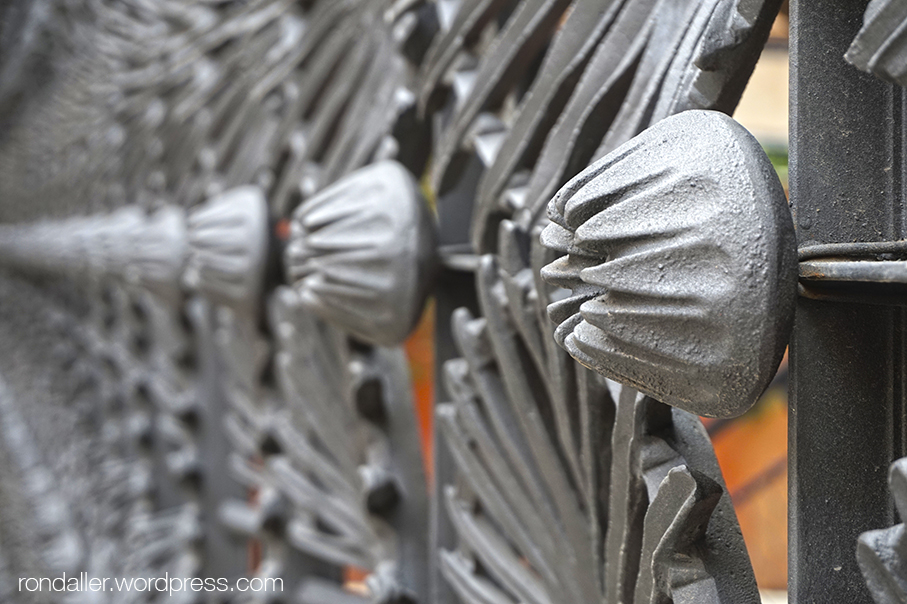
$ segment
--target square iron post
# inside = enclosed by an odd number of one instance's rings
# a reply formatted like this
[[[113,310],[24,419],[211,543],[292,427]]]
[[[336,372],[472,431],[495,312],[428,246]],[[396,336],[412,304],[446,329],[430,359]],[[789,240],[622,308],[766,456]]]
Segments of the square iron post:
[[[904,312],[900,307],[799,299],[790,357],[789,482],[789,590],[791,603],[858,604],[873,602],[856,563],[855,553],[858,534],[897,522],[886,482],[889,463],[904,454],[904,385],[905,381]],[[867,2],[851,0],[791,0],[791,51],[790,194],[800,246],[823,243],[904,239],[903,91],[847,64],[843,56],[860,27]]]

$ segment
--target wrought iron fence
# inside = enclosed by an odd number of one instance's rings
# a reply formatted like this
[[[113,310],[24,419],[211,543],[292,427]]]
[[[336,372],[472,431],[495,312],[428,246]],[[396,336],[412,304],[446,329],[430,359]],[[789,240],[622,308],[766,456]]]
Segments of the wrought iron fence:
[[[769,383],[790,341],[790,595],[793,602],[907,601],[903,533],[895,507],[905,504],[903,303],[905,241],[903,130],[907,6],[897,0],[792,2],[790,204],[767,155],[732,115],[780,7],[778,0],[43,0],[0,6],[0,404],[0,593],[14,602],[134,602],[177,598],[186,602],[458,602],[757,603],[759,596],[737,519],[701,417],[735,417],[748,410]],[[435,309],[434,453],[426,480],[403,343],[430,299]],[[70,577],[182,578],[181,589],[42,590],[65,572]],[[231,589],[254,577],[265,590]]]

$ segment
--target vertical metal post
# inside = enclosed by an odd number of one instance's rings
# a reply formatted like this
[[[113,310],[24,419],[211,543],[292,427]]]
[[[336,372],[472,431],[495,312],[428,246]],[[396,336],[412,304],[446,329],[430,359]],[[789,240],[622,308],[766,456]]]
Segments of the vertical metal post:
[[[790,418],[789,589],[791,603],[854,604],[873,602],[855,563],[856,537],[863,531],[892,524],[895,513],[887,492],[886,478],[889,462],[904,454],[904,314],[900,308],[800,298],[791,346]],[[851,0],[791,0],[791,75],[790,190],[799,244],[890,240],[904,238],[902,131],[904,109],[902,91],[848,65],[842,57],[860,27],[867,2]]]

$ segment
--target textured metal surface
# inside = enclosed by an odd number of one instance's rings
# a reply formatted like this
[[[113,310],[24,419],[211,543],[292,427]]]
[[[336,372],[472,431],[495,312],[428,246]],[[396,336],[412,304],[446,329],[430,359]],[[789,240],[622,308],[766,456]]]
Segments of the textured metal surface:
[[[704,459],[687,457],[706,453],[710,447],[668,421],[691,447],[681,453],[651,437],[644,419],[634,424],[632,401],[620,408],[599,379],[556,348],[544,310],[553,292],[540,279],[539,270],[554,258],[537,243],[549,198],[586,165],[668,115],[690,108],[733,110],[779,5],[774,2],[573,2],[560,20],[548,17],[560,4],[542,1],[510,3],[468,0],[438,3],[441,31],[425,58],[419,108],[433,116],[436,135],[431,181],[438,199],[444,272],[438,309],[438,357],[447,378],[437,388],[450,403],[438,407],[434,542],[440,574],[432,594],[435,602],[586,601],[757,601],[748,560],[734,556],[691,562],[686,594],[675,562],[691,551],[708,559],[718,542],[740,543],[735,521],[724,506],[710,516],[706,537],[685,522],[705,523],[716,494],[707,483],[676,474],[674,480],[662,483],[674,461],[704,472]],[[636,430],[665,457],[647,467]],[[688,526],[691,542],[673,538],[671,527]],[[671,414],[669,407],[650,401],[655,415]],[[471,306],[471,314],[445,302],[455,299]],[[475,272],[476,289],[472,296],[465,272]],[[626,414],[620,430],[612,429],[619,410]],[[650,510],[648,535],[641,529]]]
[[[229,190],[194,208],[187,216],[185,268],[181,282],[191,290],[200,292],[214,303],[248,303],[255,311],[263,292],[266,266],[268,259],[270,236],[267,202],[261,190],[252,185]]]
[[[904,306],[907,299],[904,295],[907,281],[907,265],[904,261],[905,240],[838,243],[808,245],[798,249],[798,255],[801,261],[799,271],[799,292],[802,297],[818,300],[855,302],[880,305]]]
[[[6,266],[25,271],[44,272],[59,276],[100,279],[114,277],[125,283],[146,284],[168,290],[167,295],[178,289],[178,279],[184,263],[186,251],[186,228],[184,214],[180,208],[164,208],[150,215],[135,207],[127,207],[105,215],[48,221],[28,225],[4,226],[0,232],[0,248],[3,252],[2,261]]]
[[[477,252],[493,251],[498,221],[515,216],[524,226],[543,215],[548,201],[563,184],[593,161],[666,116],[688,109],[715,109],[732,111],[756,60],[779,2],[697,1],[674,4],[645,0],[637,2],[574,2],[562,24],[542,18],[555,2],[520,2],[511,15],[497,2],[465,2],[426,59],[424,70],[430,74],[447,72],[446,78],[428,75],[423,81],[422,98],[446,104],[440,117],[432,182],[441,198],[461,179],[473,159],[484,167],[475,194],[471,240]],[[530,31],[518,38],[510,29],[532,7],[539,11]],[[541,54],[540,36],[551,41],[546,53]],[[507,23],[498,29],[493,25],[493,16]],[[491,84],[487,81],[497,73],[507,74]],[[513,44],[521,45],[521,53],[513,53]],[[488,33],[484,39],[477,34],[484,28]]]
[[[801,281],[810,283],[814,282],[833,283],[907,283],[907,263],[895,261],[837,261],[833,260],[817,261],[802,262],[799,271]]]
[[[351,346],[342,333],[326,327],[307,313],[294,290],[284,287],[276,292],[268,308],[269,326],[278,337],[271,351],[252,317],[222,306],[216,319],[221,355],[227,366],[226,398],[232,404],[227,427],[235,451],[231,462],[236,479],[259,493],[256,502],[226,501],[220,509],[221,518],[238,533],[260,538],[265,546],[261,575],[285,578],[285,591],[320,594],[315,601],[332,601],[343,592],[342,567],[351,566],[373,572],[368,584],[374,601],[384,602],[424,599],[427,575],[424,570],[427,522],[424,477],[415,440],[415,424],[400,351]],[[273,363],[273,381],[261,379],[265,362]],[[283,544],[301,553],[294,555]]]
[[[542,234],[542,243],[563,256],[542,270],[542,276],[551,284],[572,290],[570,296],[549,306],[549,315],[558,325],[554,338],[578,361],[606,376],[631,385],[663,401],[699,415],[722,417],[740,415],[756,401],[775,373],[789,338],[796,295],[796,256],[794,232],[783,189],[769,161],[753,137],[734,121],[720,113],[689,111],[660,122],[579,174],[552,199],[548,212],[552,222]]]
[[[375,601],[422,600],[427,588],[425,486],[405,369],[400,353],[354,344],[303,315],[265,324],[263,314],[274,316],[273,283],[282,279],[272,227],[303,199],[348,172],[377,159],[395,158],[420,171],[422,135],[407,113],[414,97],[406,92],[407,63],[398,51],[415,37],[414,14],[398,6],[397,22],[384,21],[383,3],[300,3],[268,0],[249,3],[217,2],[190,6],[177,3],[37,3],[13,7],[3,41],[14,48],[4,55],[4,132],[0,146],[0,170],[4,175],[3,219],[21,222],[2,233],[5,265],[33,274],[73,280],[73,298],[87,304],[86,317],[66,321],[84,336],[84,356],[102,393],[93,412],[106,438],[97,449],[110,485],[81,501],[65,490],[63,497],[108,520],[97,530],[75,521],[73,529],[86,534],[80,565],[101,576],[239,577],[249,571],[286,580],[284,594],[257,595],[315,602],[357,597],[343,591],[343,566],[352,563],[374,572],[367,587]],[[277,360],[287,361],[286,374],[299,376],[286,335],[295,329],[300,338],[326,348],[322,373],[309,375],[305,398],[274,383]],[[245,531],[262,539],[263,564],[250,569],[245,536],[228,541],[221,520],[232,518],[228,502],[243,502],[250,486],[257,490]],[[347,464],[335,479],[349,486],[340,496],[311,469],[337,463],[335,447],[353,430],[361,435],[348,441]],[[29,54],[46,35],[51,39],[42,58],[50,71],[33,80],[18,76],[34,62]],[[334,405],[340,399],[364,412],[304,420],[309,406]],[[41,441],[81,442],[81,433],[63,423],[40,434]],[[327,375],[337,378],[326,402],[307,391]],[[43,569],[37,564],[16,567],[22,576],[57,573],[60,565]],[[21,17],[37,34],[18,38],[7,29]],[[100,482],[86,470],[71,479],[80,490]],[[4,558],[29,549],[4,538]],[[293,410],[279,441],[269,429]],[[18,406],[24,388],[6,361],[3,374],[12,373]],[[57,449],[50,448],[44,463],[55,468]],[[17,497],[14,479],[7,492],[28,503],[28,491]],[[36,170],[36,158],[49,158],[48,170]],[[35,302],[40,296],[27,288],[21,296]],[[41,425],[46,407],[28,419]],[[338,503],[343,523],[330,514]]]

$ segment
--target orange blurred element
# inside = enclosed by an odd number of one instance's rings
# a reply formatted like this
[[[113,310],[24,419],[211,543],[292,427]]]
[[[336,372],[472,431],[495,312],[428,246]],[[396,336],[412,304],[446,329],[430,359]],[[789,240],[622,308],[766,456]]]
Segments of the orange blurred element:
[[[706,423],[731,496],[751,559],[759,587],[763,589],[786,589],[787,579],[787,398],[785,387],[778,385],[770,388],[752,410],[742,417],[729,422],[711,421]]]
[[[433,476],[433,445],[432,438],[434,379],[434,342],[435,308],[434,300],[430,300],[427,305],[416,329],[403,345],[409,361],[416,415],[419,426],[423,455],[423,460],[427,478],[430,486]]]
[[[758,584],[762,589],[777,590],[787,589],[787,470],[785,461],[782,471],[755,494],[740,504],[735,504],[741,528],[753,566]]]
[[[252,538],[248,540],[247,558],[248,569],[251,574],[257,572],[261,564],[263,554],[262,553],[262,547],[261,543],[258,539]]]
[[[290,226],[290,221],[286,218],[281,218],[275,225],[274,230],[275,236],[281,241],[288,241],[290,236],[291,227]]]
[[[262,562],[263,554],[261,542],[255,538],[250,538],[247,545],[247,560],[248,570],[251,574],[257,572]],[[258,502],[259,496],[258,489],[248,489],[248,499],[249,503],[254,505]]]
[[[363,584],[370,573],[366,570],[356,567],[346,567],[344,570],[344,580],[345,586],[351,584]]]

